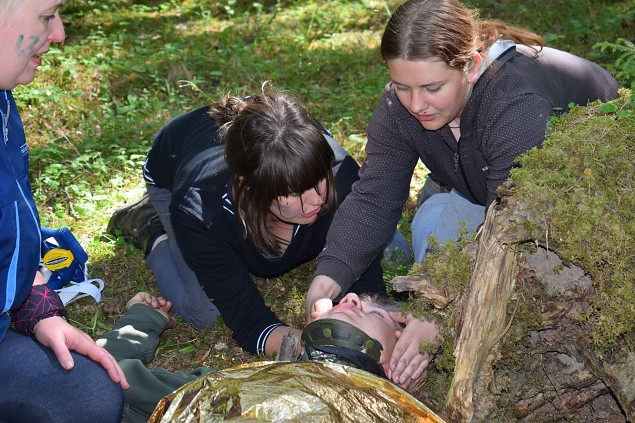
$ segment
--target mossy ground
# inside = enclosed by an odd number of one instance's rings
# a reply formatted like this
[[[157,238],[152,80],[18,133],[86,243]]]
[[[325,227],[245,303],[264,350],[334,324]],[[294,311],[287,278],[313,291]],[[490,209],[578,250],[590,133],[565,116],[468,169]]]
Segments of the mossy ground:
[[[580,266],[593,279],[596,291],[587,319],[593,324],[592,339],[597,347],[612,348],[622,336],[635,329],[635,111],[633,96],[629,90],[624,90],[620,98],[609,105],[596,104],[588,107],[575,107],[564,116],[552,121],[550,134],[542,149],[533,149],[519,159],[521,167],[513,171],[511,179],[517,199],[527,204],[534,204],[534,214],[548,221],[548,233],[542,234],[536,240],[556,252],[564,262]]]

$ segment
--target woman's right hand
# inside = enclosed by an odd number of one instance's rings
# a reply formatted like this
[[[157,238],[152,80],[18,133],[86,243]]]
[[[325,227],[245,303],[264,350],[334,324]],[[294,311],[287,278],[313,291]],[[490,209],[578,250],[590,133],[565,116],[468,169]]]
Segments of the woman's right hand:
[[[341,293],[341,287],[332,279],[323,275],[318,275],[313,280],[307,293],[306,300],[307,323],[311,323],[320,312],[321,304],[326,300],[333,300]]]

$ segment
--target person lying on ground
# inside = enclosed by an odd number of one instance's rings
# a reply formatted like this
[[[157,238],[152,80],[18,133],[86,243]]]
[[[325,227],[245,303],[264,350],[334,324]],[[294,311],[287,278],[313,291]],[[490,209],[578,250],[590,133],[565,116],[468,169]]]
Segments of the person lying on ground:
[[[109,351],[118,361],[128,380],[131,388],[124,393],[125,405],[124,422],[146,422],[161,399],[186,383],[218,369],[200,367],[189,372],[172,372],[161,368],[149,369],[145,366],[154,359],[162,331],[175,327],[175,318],[169,315],[171,302],[141,291],[128,302],[126,313],[113,325],[113,329],[98,340],[97,344]],[[313,325],[308,325],[301,333],[303,344],[302,353],[295,359],[327,360],[356,366],[385,377],[394,346],[403,329],[403,323],[395,323],[395,315],[400,314],[400,309],[395,305],[388,306],[388,301],[365,296],[360,297],[350,292],[336,307],[324,303]],[[435,340],[439,332],[434,324],[408,316],[400,318],[419,330],[421,342]],[[360,342],[333,339],[333,333],[353,334]],[[428,363],[432,358],[430,354],[421,354],[420,360]],[[332,330],[334,322],[338,322],[337,330]]]

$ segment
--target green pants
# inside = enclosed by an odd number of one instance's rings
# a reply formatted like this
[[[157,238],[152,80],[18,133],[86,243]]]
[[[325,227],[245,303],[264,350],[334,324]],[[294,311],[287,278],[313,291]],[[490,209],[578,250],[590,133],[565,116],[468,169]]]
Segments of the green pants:
[[[119,363],[130,385],[129,389],[124,391],[125,409],[123,422],[147,422],[159,401],[165,396],[186,383],[200,376],[218,370],[209,368],[201,367],[189,373],[179,372],[171,372],[161,368],[150,370],[144,366],[153,360],[163,331],[167,322],[165,317],[148,305],[142,304],[134,304],[115,324],[112,330],[96,342],[111,353]]]

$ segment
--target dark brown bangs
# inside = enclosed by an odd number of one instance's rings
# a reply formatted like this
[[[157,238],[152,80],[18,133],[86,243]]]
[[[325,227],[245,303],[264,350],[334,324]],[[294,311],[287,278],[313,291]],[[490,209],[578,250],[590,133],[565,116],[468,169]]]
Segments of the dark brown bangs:
[[[318,127],[307,131],[306,127],[303,131],[286,135],[284,139],[273,140],[268,146],[266,156],[261,158],[261,162],[254,175],[254,181],[267,181],[265,186],[257,187],[263,197],[267,197],[272,201],[278,198],[295,194],[300,195],[306,191],[318,187],[321,180],[327,179],[327,192],[331,191],[332,185],[332,171],[331,167],[334,159],[334,153]]]

